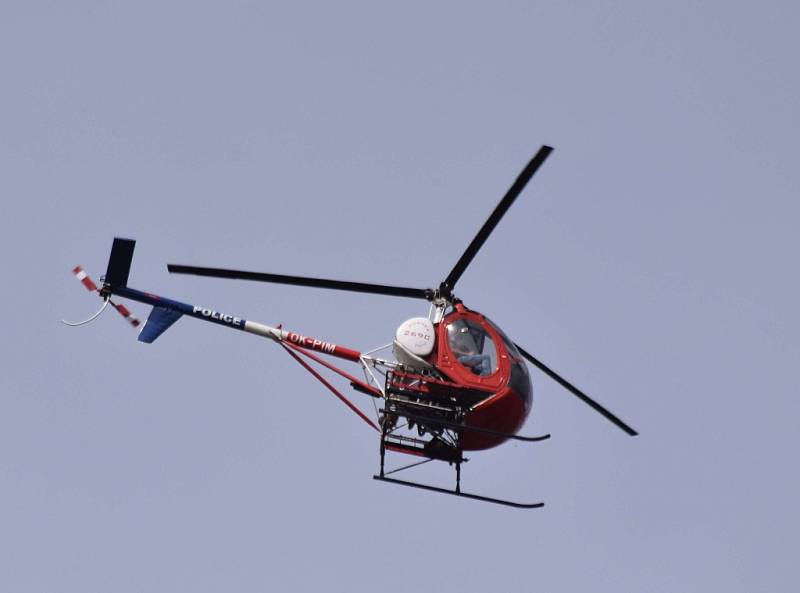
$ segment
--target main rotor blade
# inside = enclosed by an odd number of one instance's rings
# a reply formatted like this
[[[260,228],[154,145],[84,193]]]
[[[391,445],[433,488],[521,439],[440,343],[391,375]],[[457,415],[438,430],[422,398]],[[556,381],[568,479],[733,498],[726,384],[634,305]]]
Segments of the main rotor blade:
[[[632,436],[639,435],[636,431],[611,412],[595,401],[579,389],[560,376],[517,344],[515,344],[520,353],[531,363],[574,395],[580,399],[628,434]]]
[[[227,269],[168,264],[169,273],[186,274],[191,274],[200,276],[257,281],[339,290],[412,298],[431,299],[433,295],[433,291],[429,289],[421,289],[355,282],[277,274]]]
[[[459,279],[496,226],[532,177],[543,163],[553,149],[549,146],[543,145],[523,170],[469,245],[457,263],[442,284],[445,291],[452,290]]]

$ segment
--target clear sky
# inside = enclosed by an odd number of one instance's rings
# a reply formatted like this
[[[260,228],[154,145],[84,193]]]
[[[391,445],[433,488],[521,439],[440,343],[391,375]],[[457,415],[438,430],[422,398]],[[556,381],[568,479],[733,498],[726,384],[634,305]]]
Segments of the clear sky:
[[[3,2],[0,6],[0,251],[4,267],[0,389],[0,590],[9,592],[406,591],[788,592],[797,590],[798,478],[798,219],[800,99],[798,8],[791,2],[340,2]],[[546,502],[544,509],[522,512],[373,482],[378,459],[377,437],[271,342],[184,318],[154,344],[145,346],[112,310],[87,327],[69,329],[57,320],[85,318],[100,305],[69,273],[79,263],[96,277],[104,272],[113,236],[138,239],[130,285],[365,350],[387,343],[401,320],[428,311],[421,301],[168,275],[166,262],[221,266],[425,287],[441,281],[526,161],[545,142],[557,148],[460,280],[458,294],[527,348],[642,432],[632,439],[534,371],[534,411],[523,432],[554,434],[545,444],[511,444],[473,456],[464,469],[464,489],[503,497]],[[449,468],[428,464],[416,479],[449,485]]]

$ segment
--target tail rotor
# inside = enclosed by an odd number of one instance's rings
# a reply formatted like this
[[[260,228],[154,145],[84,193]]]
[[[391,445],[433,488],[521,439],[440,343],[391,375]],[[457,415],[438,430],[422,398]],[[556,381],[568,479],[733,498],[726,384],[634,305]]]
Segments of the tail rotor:
[[[137,328],[141,323],[139,319],[133,315],[129,309],[123,304],[114,302],[107,296],[103,296],[104,303],[97,312],[86,320],[78,322],[69,322],[62,319],[62,323],[69,326],[78,326],[87,324],[97,318],[106,308],[110,303],[119,313],[133,328]],[[100,290],[97,285],[81,266],[76,266],[72,271],[75,276],[84,286],[88,290],[102,295]]]

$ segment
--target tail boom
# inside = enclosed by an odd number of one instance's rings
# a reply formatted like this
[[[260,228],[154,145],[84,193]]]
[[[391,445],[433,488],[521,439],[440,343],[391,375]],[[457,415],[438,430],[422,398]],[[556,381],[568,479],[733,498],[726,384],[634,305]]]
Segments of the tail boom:
[[[315,338],[306,336],[280,328],[270,326],[225,313],[212,309],[180,302],[147,292],[140,291],[126,286],[111,286],[107,285],[103,288],[110,293],[121,297],[151,305],[156,308],[165,309],[179,314],[214,323],[270,339],[279,342],[285,341],[305,349],[316,351],[336,357],[356,362],[361,359],[361,352]]]
[[[139,336],[140,341],[151,343],[183,315],[189,316],[281,342],[288,342],[302,348],[357,362],[362,358],[360,352],[321,340],[220,312],[216,310],[180,302],[147,292],[140,291],[127,286],[136,241],[117,237],[113,242],[107,270],[103,286],[99,291],[102,296],[107,297],[114,295],[150,305],[154,308]],[[89,290],[98,289],[85,274],[82,269],[77,268],[73,271]],[[119,306],[120,312],[126,314]]]

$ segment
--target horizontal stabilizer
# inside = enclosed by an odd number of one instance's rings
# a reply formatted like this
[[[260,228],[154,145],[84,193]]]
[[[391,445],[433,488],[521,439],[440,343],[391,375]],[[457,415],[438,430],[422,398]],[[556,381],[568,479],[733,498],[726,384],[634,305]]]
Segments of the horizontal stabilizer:
[[[173,310],[160,307],[154,307],[151,312],[147,320],[138,337],[138,340],[145,343],[151,343],[163,333],[182,316],[182,313]]]

